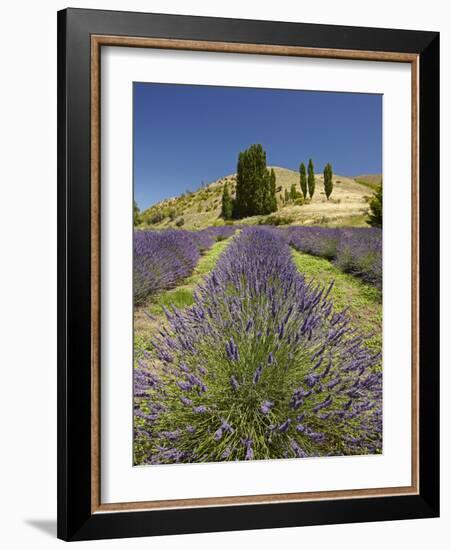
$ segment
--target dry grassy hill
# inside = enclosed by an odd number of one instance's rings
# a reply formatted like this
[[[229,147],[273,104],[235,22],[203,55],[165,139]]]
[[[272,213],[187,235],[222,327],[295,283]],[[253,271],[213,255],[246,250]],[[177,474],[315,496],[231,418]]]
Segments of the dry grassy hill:
[[[382,182],[382,175],[380,174],[365,174],[363,175],[359,175],[354,178],[357,182],[367,186],[368,187],[374,190],[376,190]]]
[[[329,201],[325,197],[323,186],[323,174],[316,174],[316,187],[314,196],[310,203],[301,205],[291,204],[285,205],[281,202],[287,188],[288,192],[294,182],[299,193],[300,191],[298,172],[280,167],[273,167],[276,174],[276,183],[278,204],[279,208],[275,215],[290,219],[293,225],[365,226],[368,207],[368,198],[373,192],[366,183],[359,183],[356,179],[338,175],[334,175],[333,179],[334,189]],[[175,227],[183,219],[183,229],[199,229],[224,223],[220,216],[221,210],[221,200],[223,188],[227,182],[233,195],[236,182],[236,175],[232,174],[224,177],[196,191],[163,201],[154,205],[142,213],[142,227],[166,228]],[[257,224],[267,216],[254,216],[239,221],[238,223],[251,224]]]

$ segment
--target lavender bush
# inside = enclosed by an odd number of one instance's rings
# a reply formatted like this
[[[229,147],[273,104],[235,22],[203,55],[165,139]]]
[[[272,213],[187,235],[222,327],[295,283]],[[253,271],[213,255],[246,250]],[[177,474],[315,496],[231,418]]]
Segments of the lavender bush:
[[[357,228],[353,229],[343,229],[336,253],[335,264],[343,270],[357,276],[381,289],[382,287],[382,231],[377,228]]]
[[[171,229],[160,231],[134,231],[134,305],[142,304],[149,295],[159,291],[173,287],[184,278],[191,274],[199,259],[201,253],[207,250],[218,240],[226,239],[233,235],[237,228],[232,226],[217,226],[198,231],[190,231]]]
[[[232,236],[237,230],[237,226],[213,226],[202,230],[190,232],[193,238],[195,243],[198,247],[201,252],[209,249],[216,242],[220,240],[224,240]]]
[[[303,227],[296,226],[283,230],[289,244],[299,251],[314,255],[323,257],[331,260],[335,258],[341,235],[341,230],[337,228],[326,228],[310,226]]]
[[[350,325],[346,312],[335,312],[327,289],[307,283],[292,262],[288,242],[275,232],[262,228],[248,228],[232,241],[203,285],[196,292],[194,306],[183,310],[166,311],[167,325],[153,341],[153,351],[135,368],[135,464],[149,464],[380,453],[382,446],[382,378],[379,365],[380,357],[370,352],[363,344],[362,338]]]
[[[133,270],[134,288],[134,304],[142,304],[149,295],[163,289],[171,288],[179,281],[190,274],[196,265],[200,256],[199,249],[189,232],[182,230],[166,230],[161,232],[155,231],[135,231],[134,238],[134,266]]]

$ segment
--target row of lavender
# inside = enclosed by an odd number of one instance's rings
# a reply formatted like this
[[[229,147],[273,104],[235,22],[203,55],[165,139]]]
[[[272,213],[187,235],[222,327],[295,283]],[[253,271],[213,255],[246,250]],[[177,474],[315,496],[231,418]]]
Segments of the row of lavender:
[[[217,226],[198,231],[190,231],[170,229],[163,231],[134,231],[134,300],[135,306],[144,303],[148,296],[162,290],[173,287],[183,279],[190,275],[197,264],[201,253],[211,247],[215,241],[228,238],[236,231],[236,227],[226,226]]]
[[[329,228],[293,226],[292,227],[280,230],[292,247],[299,251],[329,259],[343,271],[357,276],[380,289],[382,288],[382,230],[377,228]]]
[[[308,283],[294,266],[287,241],[278,231],[262,228],[248,228],[232,241],[203,285],[196,292],[194,305],[183,310],[167,311],[167,325],[152,342],[154,353],[146,355],[135,370],[135,463],[144,464],[344,455],[379,453],[382,448],[382,379],[379,356],[369,351],[359,333],[352,328],[346,313],[335,311],[327,289]]]

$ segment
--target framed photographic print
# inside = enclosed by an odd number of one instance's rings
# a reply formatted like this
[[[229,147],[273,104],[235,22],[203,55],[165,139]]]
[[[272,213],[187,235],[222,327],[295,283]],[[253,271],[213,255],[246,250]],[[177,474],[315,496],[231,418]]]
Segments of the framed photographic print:
[[[58,396],[58,537],[74,540],[432,517],[439,515],[438,370],[439,34],[430,32],[70,9],[58,13],[59,345]]]

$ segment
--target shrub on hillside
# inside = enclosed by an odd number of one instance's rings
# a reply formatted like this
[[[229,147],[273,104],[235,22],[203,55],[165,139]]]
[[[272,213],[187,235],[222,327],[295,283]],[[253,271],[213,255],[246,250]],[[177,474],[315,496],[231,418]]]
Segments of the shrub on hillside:
[[[261,219],[259,221],[259,225],[272,225],[276,226],[283,225],[288,225],[292,223],[293,222],[293,218],[281,216],[279,215],[271,215]]]
[[[308,204],[310,204],[310,200],[309,198],[305,198],[301,196],[297,196],[299,197],[295,199],[293,203],[295,205],[302,206]]]
[[[159,223],[165,219],[165,216],[163,212],[158,210],[158,211],[152,213],[148,219],[148,223],[153,225]]]
[[[369,203],[370,207],[370,213],[368,217],[368,224],[374,227],[382,228],[383,202],[383,195],[382,186],[381,184],[374,194]]]

